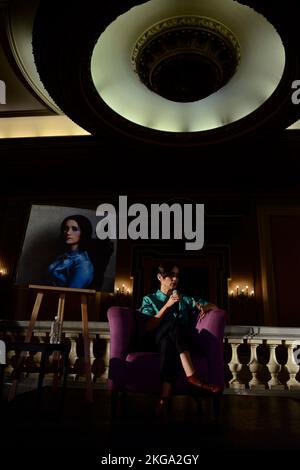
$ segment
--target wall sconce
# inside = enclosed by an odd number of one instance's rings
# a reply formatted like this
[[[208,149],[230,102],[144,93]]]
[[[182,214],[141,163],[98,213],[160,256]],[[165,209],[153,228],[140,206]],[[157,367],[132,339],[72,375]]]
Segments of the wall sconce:
[[[8,272],[7,273],[7,269],[6,269],[1,266],[0,267],[0,277],[2,278],[6,276],[7,276]]]
[[[121,278],[122,279],[116,279],[114,291],[114,294],[112,294],[112,299],[113,305],[116,305],[126,307],[131,307],[132,301],[133,300],[132,295],[132,284],[130,280],[126,280]]]
[[[121,284],[115,285],[115,295],[128,295],[128,296],[132,294],[132,289],[127,285],[131,283],[129,281],[128,284],[123,283]]]
[[[234,287],[229,289],[229,293],[228,291],[229,298],[254,298],[254,289],[253,287],[249,287],[249,284],[242,282],[238,283],[240,284],[235,284],[235,286],[232,282],[231,285],[234,285]]]

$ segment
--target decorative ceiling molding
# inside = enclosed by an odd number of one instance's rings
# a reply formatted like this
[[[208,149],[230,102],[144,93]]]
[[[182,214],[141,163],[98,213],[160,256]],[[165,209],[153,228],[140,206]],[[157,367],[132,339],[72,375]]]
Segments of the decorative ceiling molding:
[[[149,28],[139,37],[134,46],[131,58],[132,67],[143,83],[152,91],[170,100],[177,102],[192,102],[205,98],[225,85],[234,74],[240,62],[240,45],[234,34],[224,25],[210,18],[193,15],[185,15],[162,20]]]
[[[9,2],[9,7],[6,12],[5,21],[6,36],[10,47],[10,51],[18,68],[21,73],[24,80],[37,97],[49,110],[49,112],[54,112],[58,114],[62,113],[60,109],[56,105],[41,81],[34,60],[32,49],[32,32],[33,24],[39,0],[15,0]]]

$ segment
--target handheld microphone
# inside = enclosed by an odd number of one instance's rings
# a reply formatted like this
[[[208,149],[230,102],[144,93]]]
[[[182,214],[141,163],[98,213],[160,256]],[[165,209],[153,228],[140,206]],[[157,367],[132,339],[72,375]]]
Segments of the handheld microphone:
[[[174,309],[176,313],[176,317],[178,315],[179,311],[179,301],[177,301],[173,306]],[[178,292],[175,288],[172,292],[173,297],[174,296],[177,296],[178,294]]]

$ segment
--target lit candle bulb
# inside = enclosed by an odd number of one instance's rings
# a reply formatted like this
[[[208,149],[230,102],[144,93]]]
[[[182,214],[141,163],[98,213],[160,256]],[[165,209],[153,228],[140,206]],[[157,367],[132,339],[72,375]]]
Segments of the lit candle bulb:
[[[251,290],[251,296],[254,296],[254,290]]]
[[[118,286],[116,289],[116,292],[118,295],[120,290]]]
[[[126,285],[122,284],[122,293],[126,292],[125,291],[125,286]]]
[[[236,294],[238,297],[239,293],[239,285],[237,285],[236,288]]]
[[[234,291],[232,289],[230,292],[231,297],[232,296],[234,295]]]
[[[248,285],[245,286],[246,292],[246,296],[248,296],[248,294],[249,290],[247,289],[249,289],[248,286]]]

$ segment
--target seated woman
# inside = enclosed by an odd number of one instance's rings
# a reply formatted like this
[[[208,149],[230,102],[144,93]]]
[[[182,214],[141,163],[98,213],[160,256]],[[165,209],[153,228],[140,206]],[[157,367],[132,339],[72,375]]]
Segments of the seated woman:
[[[146,322],[146,334],[144,340],[154,348],[158,346],[160,353],[160,376],[162,384],[161,398],[159,404],[159,409],[163,410],[168,406],[169,400],[180,369],[182,367],[189,383],[194,389],[211,394],[218,394],[222,390],[220,386],[205,383],[198,375],[195,369],[191,358],[190,351],[192,343],[191,330],[190,325],[199,315],[202,320],[215,305],[202,301],[196,302],[193,298],[182,295],[178,296],[177,289],[179,278],[179,266],[168,263],[162,263],[158,266],[157,277],[161,287],[153,294],[146,295],[143,299],[140,309],[141,314],[150,317]]]

